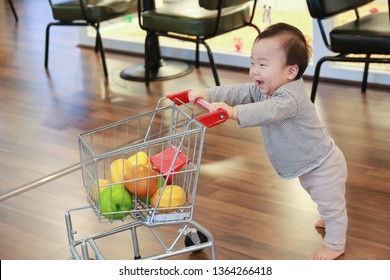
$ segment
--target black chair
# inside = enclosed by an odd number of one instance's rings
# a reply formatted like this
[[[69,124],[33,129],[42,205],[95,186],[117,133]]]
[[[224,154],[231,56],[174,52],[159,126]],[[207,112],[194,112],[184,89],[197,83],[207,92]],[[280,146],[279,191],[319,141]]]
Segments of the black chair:
[[[326,61],[349,62],[359,62],[365,64],[361,89],[362,93],[366,93],[368,72],[370,63],[390,63],[390,59],[383,55],[390,55],[390,23],[389,18],[390,16],[388,12],[373,13],[363,17],[359,17],[359,8],[375,0],[307,0],[307,5],[312,18],[317,19],[323,40],[327,48],[337,54],[323,57],[317,62],[314,75],[311,96],[312,103],[315,99],[319,79],[321,64]],[[349,11],[355,11],[356,19],[350,22],[335,27],[328,33],[324,30],[323,21],[324,20]],[[382,57],[379,56],[373,57],[373,55],[382,55]]]
[[[17,22],[18,20],[18,16],[14,5],[12,0],[8,0],[10,6],[14,17]]]
[[[45,68],[48,68],[49,37],[50,27],[54,25],[57,26],[92,26],[96,32],[95,52],[100,51],[102,63],[103,65],[104,75],[107,79],[108,75],[104,50],[99,28],[101,22],[120,17],[137,11],[137,4],[136,0],[55,0],[48,0],[52,9],[53,17],[56,21],[48,24],[46,28],[45,60]]]
[[[145,42],[145,82],[148,87],[152,75],[156,73],[158,69],[159,58],[153,59],[156,55],[151,42],[159,36],[163,36],[180,40],[192,42],[196,44],[195,57],[195,67],[199,68],[199,45],[201,44],[206,48],[216,85],[220,85],[220,83],[212,52],[206,40],[244,27],[251,26],[260,32],[259,28],[252,23],[254,15],[257,0],[192,0],[168,1],[162,6],[158,8],[145,7],[145,3],[151,2],[147,0],[138,0],[139,25],[143,29],[147,31]]]

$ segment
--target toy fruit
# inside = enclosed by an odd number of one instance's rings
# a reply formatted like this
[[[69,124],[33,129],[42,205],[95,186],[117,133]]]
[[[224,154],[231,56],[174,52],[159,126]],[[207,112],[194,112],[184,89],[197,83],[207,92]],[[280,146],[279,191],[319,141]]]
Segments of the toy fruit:
[[[129,163],[133,166],[140,165],[145,165],[149,167],[150,169],[151,165],[148,155],[145,152],[141,151],[133,155],[127,159]]]
[[[151,198],[151,204],[153,207],[162,208],[167,208],[183,206],[185,204],[186,200],[186,195],[184,191],[180,186],[174,185],[168,185],[164,188],[162,188],[154,194]],[[157,204],[160,195],[161,193],[161,198],[158,205]]]
[[[112,220],[121,219],[128,215],[132,207],[133,203],[132,196],[121,184],[117,184],[110,187],[106,187],[100,194],[101,204],[101,209],[102,215],[108,219]],[[120,213],[122,211],[126,211],[128,212]]]
[[[158,173],[152,169],[145,165],[138,165],[136,166],[131,166],[126,174],[124,178],[126,182],[124,184],[126,188],[130,193],[135,195],[140,198],[147,198],[152,196],[156,191],[158,187]]]
[[[159,188],[163,187],[165,183],[165,179],[161,176],[159,177],[158,178],[158,182],[157,187]],[[139,198],[140,201],[148,205],[150,204],[150,199],[149,197],[147,198]]]
[[[164,177],[160,176],[159,178],[158,176],[158,188],[160,188],[164,186],[166,179],[165,181]]]
[[[98,185],[94,184],[93,185],[90,191],[90,195],[94,203],[97,204],[98,196],[99,198],[98,191],[101,193],[108,184],[110,184],[110,182],[108,180],[104,179],[99,179],[98,181]]]
[[[132,165],[127,160],[123,159],[118,159],[114,161],[113,161],[110,166],[111,182],[114,183],[119,183],[123,182],[123,180],[124,176]]]

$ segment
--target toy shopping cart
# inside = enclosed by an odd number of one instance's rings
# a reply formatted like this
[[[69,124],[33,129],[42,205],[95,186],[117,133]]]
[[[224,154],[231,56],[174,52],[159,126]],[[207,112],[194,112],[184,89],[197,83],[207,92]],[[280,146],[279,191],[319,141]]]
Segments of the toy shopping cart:
[[[211,258],[215,260],[215,252],[213,236],[209,231],[193,220],[194,207],[205,129],[227,120],[227,111],[221,110],[200,115],[195,114],[195,108],[188,105],[188,90],[159,99],[156,109],[79,135],[79,144],[83,185],[89,205],[67,210],[65,215],[71,259],[90,259],[90,251],[94,252],[94,259],[104,259],[104,255],[95,240],[130,230],[135,259],[159,259],[190,252],[196,252],[206,248],[211,249]],[[99,221],[114,224],[120,222],[119,226],[113,226],[106,230],[78,238],[72,224],[71,213],[85,209],[92,209]],[[138,227],[148,228],[161,246],[160,252],[147,257],[141,257],[137,234]],[[172,225],[180,226],[176,236],[169,245],[159,237],[157,227]],[[207,111],[210,104],[199,98],[195,103]],[[184,240],[182,246],[178,243]]]

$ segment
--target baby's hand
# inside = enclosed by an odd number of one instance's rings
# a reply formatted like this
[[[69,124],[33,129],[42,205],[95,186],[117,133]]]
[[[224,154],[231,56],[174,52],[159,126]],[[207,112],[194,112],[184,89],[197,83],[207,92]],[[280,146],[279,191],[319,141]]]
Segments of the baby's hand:
[[[216,102],[210,104],[210,111],[213,112],[219,109],[223,109],[227,111],[229,119],[238,120],[236,108],[234,107],[232,107],[223,102]]]
[[[207,93],[203,90],[190,90],[188,95],[190,103],[194,103],[197,98],[202,98],[206,101],[208,102],[208,97]]]

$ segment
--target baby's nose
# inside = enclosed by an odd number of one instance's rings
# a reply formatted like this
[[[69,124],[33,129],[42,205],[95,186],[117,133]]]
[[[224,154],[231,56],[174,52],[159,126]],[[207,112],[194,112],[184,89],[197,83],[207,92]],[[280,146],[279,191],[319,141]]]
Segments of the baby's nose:
[[[253,68],[250,70],[250,74],[254,77],[256,77],[260,76],[260,70],[255,68]]]

